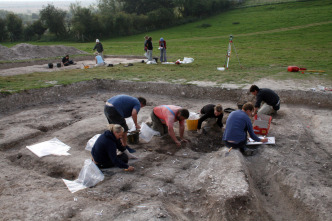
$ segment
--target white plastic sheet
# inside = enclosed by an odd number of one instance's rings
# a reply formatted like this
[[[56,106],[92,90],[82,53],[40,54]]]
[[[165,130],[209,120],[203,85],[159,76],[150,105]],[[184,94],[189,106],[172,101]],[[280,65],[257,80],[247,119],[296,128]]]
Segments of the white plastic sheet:
[[[64,155],[70,155],[68,152],[71,147],[65,144],[56,138],[53,138],[53,139],[30,146],[26,146],[27,148],[39,157],[42,157],[48,155],[55,155],[59,156]]]
[[[97,134],[95,135],[88,141],[85,149],[89,151],[91,151],[93,146],[94,146],[95,143],[97,139],[98,139],[101,134]]]
[[[86,188],[94,186],[98,183],[104,180],[104,175],[99,169],[92,161],[91,159],[86,159],[84,163],[84,165],[80,172],[79,176],[76,180],[72,181],[66,180],[67,179],[62,179],[66,185],[69,190],[73,193]]]
[[[152,129],[145,123],[144,122],[141,124],[141,128],[139,138],[144,140],[146,142],[150,142],[153,136],[160,136],[160,133],[159,132]]]
[[[151,61],[147,61],[146,64],[157,64],[157,63],[154,59]]]
[[[268,141],[266,143],[260,142],[258,142],[249,137],[248,142],[247,140],[247,145],[252,145],[267,144],[275,144],[275,137],[265,137],[267,138],[268,138]],[[260,136],[259,137],[260,139],[265,138],[261,136]]]
[[[184,64],[193,63],[194,61],[194,59],[192,58],[184,57],[184,58],[182,62],[180,59],[176,61],[182,64]]]

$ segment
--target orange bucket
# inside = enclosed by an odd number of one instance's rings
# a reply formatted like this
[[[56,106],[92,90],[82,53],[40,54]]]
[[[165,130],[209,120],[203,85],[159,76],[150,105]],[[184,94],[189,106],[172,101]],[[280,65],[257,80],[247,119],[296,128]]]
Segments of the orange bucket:
[[[198,119],[194,120],[186,120],[187,125],[187,129],[190,130],[197,130],[198,124]]]

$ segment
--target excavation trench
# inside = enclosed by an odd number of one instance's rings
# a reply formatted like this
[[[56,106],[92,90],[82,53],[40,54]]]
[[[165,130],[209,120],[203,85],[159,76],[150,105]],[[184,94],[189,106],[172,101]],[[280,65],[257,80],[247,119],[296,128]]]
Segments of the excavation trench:
[[[221,141],[222,131],[209,130],[207,134],[198,135],[195,131],[185,131],[185,135],[191,142],[180,148],[176,147],[169,136],[155,137],[148,143],[141,141],[133,146],[139,159],[130,162],[135,168],[135,172],[128,173],[116,168],[105,171],[105,180],[93,187],[71,194],[60,178],[75,180],[85,160],[91,157],[84,147],[91,137],[105,130],[106,120],[103,114],[103,104],[109,97],[122,93],[146,98],[149,102],[139,113],[139,122],[149,122],[152,107],[163,104],[175,104],[185,107],[194,112],[198,112],[203,105],[210,103],[221,103],[224,108],[237,108],[237,101],[241,100],[254,101],[243,89],[226,90],[221,88],[159,83],[148,83],[102,80],[94,80],[70,85],[26,91],[11,95],[0,95],[0,124],[1,176],[0,187],[1,197],[0,215],[5,219],[61,220],[65,219],[86,220],[155,220],[159,219],[168,220],[328,220],[331,215],[332,190],[331,155],[331,126],[328,122],[331,117],[331,94],[322,92],[276,90],[282,100],[282,105],[278,115],[273,118],[269,135],[276,137],[276,145],[263,145],[252,147],[257,149],[257,155],[245,158],[238,150],[233,150],[226,156],[227,150]],[[64,157],[50,156],[39,158],[29,151],[25,146],[48,140],[56,137],[71,147],[69,156]],[[225,113],[223,121],[224,125],[229,114]]]

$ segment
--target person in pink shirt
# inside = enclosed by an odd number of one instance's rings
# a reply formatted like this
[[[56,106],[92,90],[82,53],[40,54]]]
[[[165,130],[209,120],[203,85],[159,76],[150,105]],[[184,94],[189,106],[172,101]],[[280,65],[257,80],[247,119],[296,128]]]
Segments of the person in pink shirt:
[[[179,148],[181,146],[181,142],[188,142],[188,140],[183,138],[185,126],[185,119],[188,119],[189,115],[189,111],[188,110],[178,106],[172,105],[161,105],[154,108],[151,114],[152,124],[152,128],[157,131],[159,131],[161,135],[167,134],[168,133],[174,141]],[[179,123],[180,142],[175,135],[174,129],[173,127],[175,122],[179,122]]]

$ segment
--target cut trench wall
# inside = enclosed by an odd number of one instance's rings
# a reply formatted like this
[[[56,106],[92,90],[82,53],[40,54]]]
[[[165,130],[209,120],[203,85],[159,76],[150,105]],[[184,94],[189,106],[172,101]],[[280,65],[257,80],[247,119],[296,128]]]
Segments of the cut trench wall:
[[[217,87],[162,83],[144,82],[121,81],[98,79],[93,79],[95,80],[74,83],[69,85],[62,85],[45,88],[26,90],[18,93],[10,94],[0,94],[0,113],[5,113],[19,109],[26,108],[38,105],[42,105],[66,101],[72,98],[107,90],[110,91],[119,91],[119,93],[124,93],[128,92],[158,94],[160,95],[184,97],[200,99],[212,99],[237,102],[241,100],[253,101],[253,97],[247,93],[249,91],[245,89],[228,89]],[[293,90],[275,90],[281,99],[281,103],[310,106],[324,108],[332,108],[332,93],[326,92],[320,92]]]

